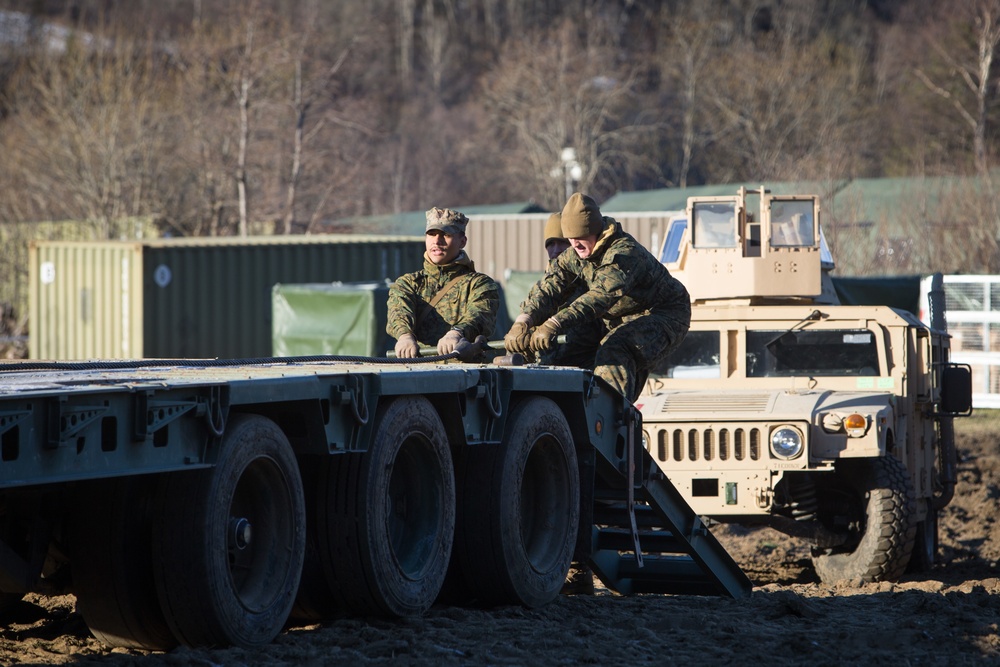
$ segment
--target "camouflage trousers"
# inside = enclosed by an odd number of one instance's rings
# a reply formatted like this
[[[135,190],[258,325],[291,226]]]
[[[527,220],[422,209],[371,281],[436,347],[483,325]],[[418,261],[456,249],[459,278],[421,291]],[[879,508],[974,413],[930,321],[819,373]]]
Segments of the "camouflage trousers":
[[[551,351],[541,355],[541,363],[547,365],[584,368],[590,370],[594,368],[597,350],[606,334],[607,330],[602,320],[597,320],[581,324],[566,332],[566,343],[558,345]]]
[[[650,370],[672,352],[684,338],[689,328],[690,315],[682,312],[651,312],[612,328],[602,342],[597,352],[594,373],[616,388],[624,396],[634,403],[642,389]]]

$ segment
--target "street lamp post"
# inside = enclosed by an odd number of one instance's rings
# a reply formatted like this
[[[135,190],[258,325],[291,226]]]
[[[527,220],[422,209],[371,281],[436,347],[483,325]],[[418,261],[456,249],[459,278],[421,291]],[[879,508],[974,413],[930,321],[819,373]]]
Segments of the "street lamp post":
[[[572,147],[564,147],[561,153],[562,169],[565,181],[565,196],[567,201],[571,197],[582,177],[582,168],[576,157],[576,150]]]

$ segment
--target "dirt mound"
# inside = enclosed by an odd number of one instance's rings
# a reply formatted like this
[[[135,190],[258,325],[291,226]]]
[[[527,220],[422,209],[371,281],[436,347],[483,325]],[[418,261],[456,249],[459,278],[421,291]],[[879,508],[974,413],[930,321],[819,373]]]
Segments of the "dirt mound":
[[[490,610],[435,608],[421,618],[395,621],[352,618],[337,619],[321,625],[291,629],[263,649],[177,650],[163,655],[105,647],[91,636],[75,611],[73,597],[43,598],[32,595],[20,604],[0,634],[0,664],[203,665],[244,665],[379,664],[440,666],[478,664],[627,664],[635,661],[658,664],[701,664],[838,665],[843,664],[964,665],[1000,662],[1000,522],[1000,445],[1000,414],[985,410],[958,422],[959,476],[955,499],[941,514],[939,561],[931,572],[889,584],[821,586],[812,570],[806,545],[771,529],[718,526],[713,530],[755,584],[753,595],[742,600],[692,596],[617,596],[600,587],[594,597],[565,596],[540,609],[506,608]]]

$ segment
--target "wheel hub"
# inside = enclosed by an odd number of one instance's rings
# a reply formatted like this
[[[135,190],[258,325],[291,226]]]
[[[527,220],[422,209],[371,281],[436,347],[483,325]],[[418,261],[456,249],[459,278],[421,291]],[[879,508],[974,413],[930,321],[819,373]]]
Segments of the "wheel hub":
[[[244,550],[251,544],[252,528],[248,519],[241,517],[231,519],[230,527],[231,529],[231,542],[234,547],[239,550]]]

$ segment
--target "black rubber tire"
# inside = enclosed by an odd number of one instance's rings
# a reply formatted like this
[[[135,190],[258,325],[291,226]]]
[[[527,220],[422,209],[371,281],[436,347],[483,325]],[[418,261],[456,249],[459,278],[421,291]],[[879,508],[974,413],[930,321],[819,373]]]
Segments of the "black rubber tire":
[[[73,591],[77,599],[76,607],[94,636],[106,645],[160,651],[171,650],[178,643],[162,613],[153,576],[151,536],[153,491],[156,487],[156,477],[145,476],[102,480],[82,485],[74,500],[73,516],[69,532],[72,568]]]
[[[450,584],[449,589],[464,586],[469,598],[481,606],[515,604],[531,608],[549,603],[559,595],[574,554],[579,523],[580,487],[578,462],[570,429],[559,407],[548,398],[535,396],[522,401],[511,411],[501,446],[479,446],[468,449],[463,478],[452,578],[457,578],[462,584]]]
[[[193,647],[225,646],[254,647],[270,643],[282,629],[290,613],[299,584],[305,548],[306,525],[302,483],[293,450],[281,429],[273,421],[257,415],[236,415],[231,418],[221,442],[217,463],[213,468],[165,475],[160,491],[159,521],[153,532],[154,573],[164,615],[180,643]]]
[[[330,589],[347,613],[399,617],[419,615],[429,609],[440,592],[447,571],[454,535],[455,513],[455,483],[452,457],[443,422],[427,398],[407,396],[383,402],[376,411],[373,435],[367,452],[342,454],[329,459],[322,488],[326,489],[326,502],[319,505],[318,515],[320,553]]]
[[[328,585],[319,545],[318,512],[318,503],[322,500],[325,504],[326,498],[325,489],[318,488],[323,477],[320,473],[329,457],[323,455],[322,459],[312,458],[301,460],[299,465],[305,490],[307,531],[306,545],[301,579],[295,603],[290,614],[290,624],[309,624],[328,620],[343,610]]]
[[[913,550],[906,571],[908,573],[924,573],[930,571],[935,563],[938,546],[938,514],[928,502],[927,516],[917,524]]]
[[[812,556],[813,565],[821,581],[828,584],[844,581],[860,581],[866,583],[898,580],[905,571],[914,546],[916,527],[911,520],[915,510],[915,495],[910,475],[902,463],[892,455],[873,459],[843,459],[837,463],[837,475],[852,495],[854,509],[849,519],[860,527],[847,545],[831,549],[814,550]]]

